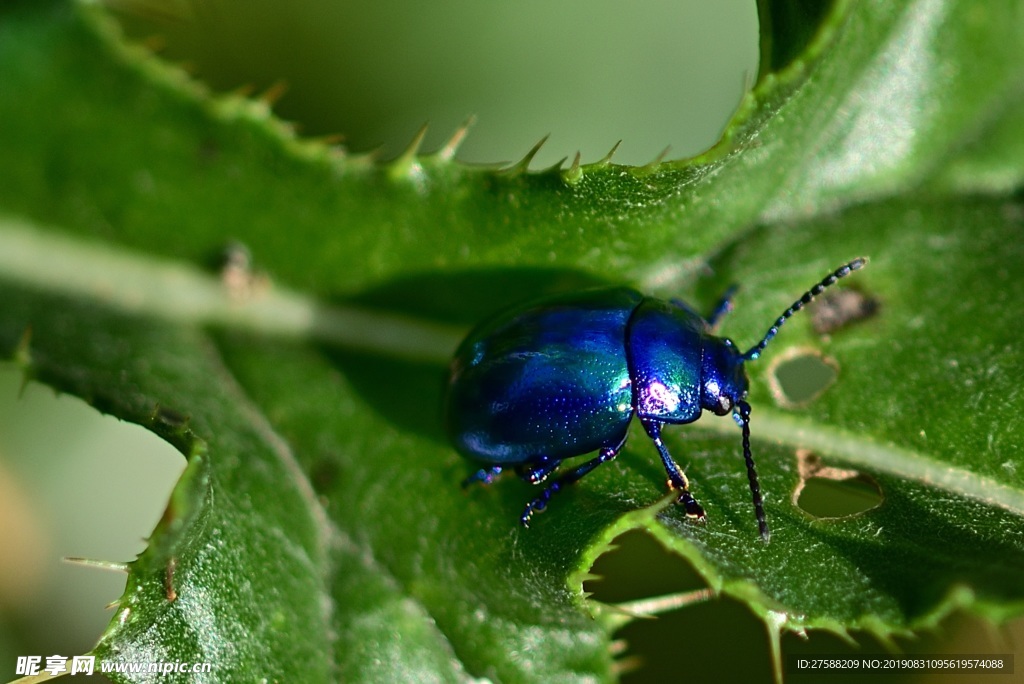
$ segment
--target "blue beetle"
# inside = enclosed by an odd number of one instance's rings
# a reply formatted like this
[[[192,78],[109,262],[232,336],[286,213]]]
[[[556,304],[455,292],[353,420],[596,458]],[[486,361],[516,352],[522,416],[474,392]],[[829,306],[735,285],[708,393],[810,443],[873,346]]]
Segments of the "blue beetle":
[[[554,494],[618,455],[625,443],[629,424],[635,415],[658,451],[668,476],[668,484],[689,517],[704,520],[706,512],[690,493],[688,480],[661,440],[664,425],[695,422],[706,409],[721,417],[731,413],[742,429],[742,447],[760,535],[766,542],[770,535],[750,446],[750,407],[746,400],[748,382],[744,364],[757,359],[785,321],[827,288],[867,262],[859,257],[831,273],[790,306],[755,346],[742,354],[731,340],[712,335],[712,329],[731,308],[731,289],[722,299],[712,315],[705,319],[682,302],[658,300],[624,287],[591,290],[530,302],[503,312],[474,329],[460,345],[451,364],[445,408],[447,429],[458,452],[487,464],[464,481],[489,483],[508,467],[532,485],[546,481],[566,459],[597,451],[599,455],[560,475],[527,505],[519,521],[528,528],[533,513],[543,511]]]

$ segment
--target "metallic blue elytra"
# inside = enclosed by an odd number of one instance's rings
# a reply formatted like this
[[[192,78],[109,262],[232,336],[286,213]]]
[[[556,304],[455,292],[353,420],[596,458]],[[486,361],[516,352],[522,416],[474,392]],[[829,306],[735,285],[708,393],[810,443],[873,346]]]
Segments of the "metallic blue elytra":
[[[757,359],[783,323],[826,288],[867,262],[859,257],[833,272],[803,295],[778,318],[758,344],[742,354],[731,340],[712,335],[714,326],[731,308],[731,289],[707,319],[681,303],[651,298],[625,287],[590,290],[531,302],[505,311],[474,329],[459,347],[451,364],[445,410],[447,429],[458,452],[486,464],[465,481],[488,483],[509,467],[530,484],[544,483],[565,460],[597,451],[598,456],[560,474],[526,507],[519,520],[527,527],[534,513],[544,510],[552,495],[618,455],[625,443],[630,422],[637,417],[659,453],[668,476],[668,483],[688,516],[703,520],[706,513],[689,491],[689,482],[660,438],[664,425],[692,423],[706,410],[720,416],[731,413],[742,429],[742,446],[760,534],[767,542],[769,533],[750,446],[748,384],[744,363]]]

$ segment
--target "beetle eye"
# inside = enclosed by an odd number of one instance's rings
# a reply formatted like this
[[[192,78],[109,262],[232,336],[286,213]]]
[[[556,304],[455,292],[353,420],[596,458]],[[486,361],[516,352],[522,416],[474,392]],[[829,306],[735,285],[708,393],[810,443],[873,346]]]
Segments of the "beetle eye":
[[[727,395],[721,394],[723,395],[719,395],[719,408],[718,415],[725,415],[733,410],[733,402],[731,398]]]

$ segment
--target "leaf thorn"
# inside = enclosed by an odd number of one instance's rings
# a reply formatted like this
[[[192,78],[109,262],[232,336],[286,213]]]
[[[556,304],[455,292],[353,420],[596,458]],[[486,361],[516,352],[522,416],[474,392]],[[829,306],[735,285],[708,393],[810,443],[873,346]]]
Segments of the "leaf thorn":
[[[476,119],[475,115],[470,115],[455,131],[445,144],[440,148],[436,154],[437,158],[442,161],[451,161],[455,155],[468,133],[469,128],[475,124]]]
[[[532,161],[541,148],[546,142],[551,134],[547,134],[540,139],[526,154],[519,162],[504,170],[508,175],[519,175],[527,172],[529,166]]]
[[[402,153],[389,164],[388,173],[389,177],[395,180],[417,176],[422,168],[418,160],[418,154],[428,128],[428,124],[423,124]]]
[[[623,140],[618,140],[612,147],[606,155],[595,163],[595,166],[604,166],[610,164],[613,156],[621,144]]]
[[[64,562],[78,565],[86,567],[97,568],[105,570],[127,573],[129,570],[129,564],[121,562],[92,559],[81,557],[63,557]]]
[[[583,175],[581,167],[581,155],[578,150],[575,154],[573,161],[569,168],[563,171],[561,175],[563,180],[566,184],[571,186],[576,184],[582,179]]]
[[[555,174],[560,173],[561,168],[568,158],[569,157],[563,157],[553,164],[553,165],[542,170],[538,173],[545,174]]]
[[[275,82],[260,95],[258,99],[267,106],[272,108],[288,90],[288,84],[283,80],[279,80]]]
[[[656,157],[646,164],[636,169],[639,174],[644,175],[656,171],[668,154],[672,146],[666,146]]]
[[[620,638],[614,640],[609,643],[608,648],[609,653],[614,657],[625,653],[628,648],[628,640]]]
[[[661,613],[707,601],[715,597],[716,592],[708,587],[686,592],[681,592],[616,604],[612,604],[614,608],[637,618],[651,618]]]
[[[639,670],[644,665],[644,661],[642,657],[634,655],[618,660],[613,661],[611,668],[613,674],[618,676]]]
[[[18,364],[25,368],[31,365],[32,360],[31,353],[31,343],[33,330],[30,323],[24,330],[15,348],[13,356],[13,360]]]
[[[346,137],[341,133],[330,133],[314,139],[324,145],[331,147],[340,147],[343,143]]]

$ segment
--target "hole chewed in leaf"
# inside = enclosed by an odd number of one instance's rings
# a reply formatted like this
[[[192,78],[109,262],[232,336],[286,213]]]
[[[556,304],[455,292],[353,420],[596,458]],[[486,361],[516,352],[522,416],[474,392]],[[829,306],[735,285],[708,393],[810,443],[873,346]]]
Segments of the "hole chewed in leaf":
[[[665,547],[654,537],[637,528],[618,536],[595,561],[584,579],[584,589],[591,600],[604,604],[595,614],[612,625],[616,632],[611,654],[615,659],[614,669],[624,684],[637,684],[653,681],[676,681],[679,675],[679,638],[684,633],[687,648],[706,656],[687,664],[687,679],[695,681],[754,681],[764,672],[757,667],[770,657],[762,623],[737,601],[717,595],[686,559]],[[748,644],[744,659],[732,658],[732,645],[737,642]],[[730,624],[728,633],[722,628]]]
[[[769,369],[768,378],[771,391],[779,405],[789,408],[799,407],[807,404],[817,397],[836,381],[838,368],[834,360],[823,356],[818,351],[808,347],[796,347],[788,350],[773,361]]]
[[[623,605],[654,597],[700,588],[703,584],[702,580],[684,559],[667,551],[650,535],[637,531],[618,536],[598,558],[590,569],[584,588],[594,600],[613,605]]]
[[[856,470],[825,466],[819,456],[806,449],[801,449],[796,452],[800,480],[792,495],[792,503],[813,517],[821,519],[842,518],[862,514],[880,505],[884,497],[878,484],[874,479]]]
[[[314,489],[320,496],[324,496],[337,486],[338,481],[341,474],[341,468],[337,460],[324,456],[315,462],[311,468],[310,477],[310,482]]]
[[[847,288],[826,292],[810,308],[813,329],[819,334],[826,335],[857,321],[872,317],[879,311],[879,301],[855,289]]]

